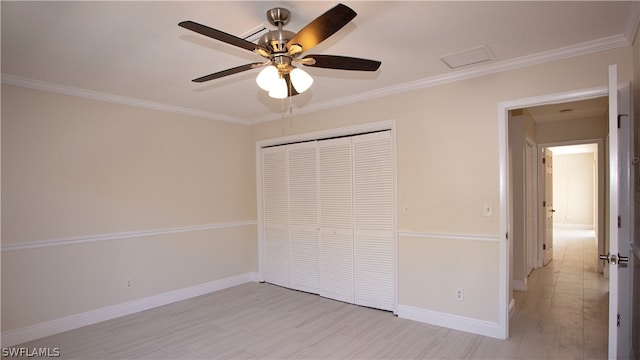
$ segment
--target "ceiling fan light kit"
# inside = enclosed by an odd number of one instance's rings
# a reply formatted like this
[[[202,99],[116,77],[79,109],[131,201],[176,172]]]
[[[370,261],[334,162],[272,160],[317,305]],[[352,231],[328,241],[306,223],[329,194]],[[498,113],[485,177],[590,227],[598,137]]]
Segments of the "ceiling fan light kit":
[[[212,38],[253,52],[268,60],[262,63],[257,62],[239,66],[197,78],[193,82],[204,82],[260,67],[264,67],[256,78],[256,82],[260,88],[268,92],[270,97],[281,99],[293,96],[308,90],[313,83],[313,78],[306,72],[300,68],[292,65],[294,63],[307,66],[342,70],[375,71],[380,67],[381,62],[373,60],[333,55],[307,55],[301,58],[302,53],[309,50],[332,35],[351,21],[356,15],[355,11],[342,4],[338,4],[314,20],[297,33],[283,30],[283,26],[289,23],[291,15],[289,10],[282,8],[272,8],[266,14],[268,21],[278,29],[272,30],[261,36],[257,43],[246,40],[192,21],[179,22],[179,26]]]

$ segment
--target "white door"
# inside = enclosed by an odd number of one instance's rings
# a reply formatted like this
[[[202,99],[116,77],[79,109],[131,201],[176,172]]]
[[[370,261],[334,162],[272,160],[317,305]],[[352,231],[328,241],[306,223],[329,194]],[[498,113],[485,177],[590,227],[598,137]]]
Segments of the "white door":
[[[535,144],[527,142],[525,158],[525,236],[526,268],[526,277],[533,271],[535,262],[536,237],[535,226],[536,228],[535,217],[535,198],[536,154],[536,148]]]
[[[553,210],[553,156],[552,151],[545,147],[543,155],[544,176],[543,187],[544,201],[543,199],[544,223],[543,259],[543,264],[546,265],[553,259],[553,217],[555,210]]]
[[[353,212],[352,181],[353,176],[352,163],[352,144],[350,136],[336,139],[318,141],[319,155],[320,208],[319,233],[320,239],[319,243],[320,257],[319,261],[320,269],[320,295],[329,298],[354,304],[354,260],[353,237]]]
[[[288,220],[288,208],[286,156],[286,148],[283,146],[263,149],[262,153],[263,169],[263,204],[264,222],[263,227],[265,262],[265,281],[278,285],[288,287],[290,286],[290,265]]]
[[[316,141],[286,145],[287,152],[288,206],[290,257],[290,284],[291,288],[312,293],[319,293],[318,254],[318,221],[317,156]]]
[[[632,318],[631,314],[632,280],[633,275],[628,266],[632,234],[632,218],[631,203],[632,198],[631,147],[632,125],[630,107],[630,91],[628,85],[619,90],[617,80],[617,66],[612,64],[609,68],[609,206],[609,254],[600,256],[609,262],[609,359],[624,358],[630,358],[632,341],[631,336]]]
[[[271,147],[262,149],[262,185],[262,215],[261,278],[270,283],[313,293],[338,300],[386,310],[395,310],[397,302],[397,255],[395,197],[395,154],[390,130],[360,135]]]
[[[395,232],[394,163],[390,131],[353,136],[354,175],[353,179],[354,193],[354,246],[355,304],[387,310],[394,310],[395,304],[394,293],[395,275]]]

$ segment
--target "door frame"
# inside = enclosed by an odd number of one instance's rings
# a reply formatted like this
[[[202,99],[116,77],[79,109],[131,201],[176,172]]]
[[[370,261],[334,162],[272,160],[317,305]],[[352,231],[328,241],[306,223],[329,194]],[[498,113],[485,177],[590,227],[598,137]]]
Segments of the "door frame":
[[[509,315],[510,309],[509,305],[512,297],[511,280],[511,275],[509,270],[510,254],[509,232],[510,227],[509,210],[509,191],[508,144],[508,127],[509,111],[511,110],[535,106],[590,99],[609,95],[607,85],[597,87],[580,89],[504,101],[498,103],[498,141],[499,163],[499,204],[500,210],[499,227],[500,241],[499,250],[500,254],[499,273],[499,314],[500,336],[505,339],[509,337]]]
[[[596,193],[594,197],[594,219],[593,224],[597,242],[598,254],[608,253],[605,249],[606,241],[606,236],[605,219],[607,215],[605,210],[601,213],[598,211],[600,206],[606,206],[606,201],[605,192],[608,190],[604,187],[607,181],[605,168],[607,159],[605,156],[607,151],[605,143],[603,139],[596,138],[594,139],[574,140],[544,143],[538,143],[538,154],[542,148],[590,144],[595,144],[597,149],[596,157],[597,167],[595,170],[595,176],[594,189]],[[603,262],[598,262],[598,272],[603,273]],[[540,193],[538,197],[540,204],[543,199]],[[542,224],[538,224],[541,230]]]
[[[525,290],[527,287],[527,279],[531,272],[539,267],[538,262],[539,255],[537,251],[538,247],[538,234],[539,230],[537,225],[539,220],[538,209],[538,192],[537,190],[539,181],[538,176],[539,171],[538,166],[538,148],[536,142],[527,136],[525,140],[526,151],[525,156],[525,192],[524,196],[525,200],[525,239],[526,259]]]
[[[539,147],[541,150],[540,154],[545,161],[540,163],[540,176],[539,199],[541,199],[543,204],[541,208],[539,228],[541,232],[540,240],[543,245],[542,254],[542,265],[545,266],[553,260],[553,177],[553,152],[546,147]]]

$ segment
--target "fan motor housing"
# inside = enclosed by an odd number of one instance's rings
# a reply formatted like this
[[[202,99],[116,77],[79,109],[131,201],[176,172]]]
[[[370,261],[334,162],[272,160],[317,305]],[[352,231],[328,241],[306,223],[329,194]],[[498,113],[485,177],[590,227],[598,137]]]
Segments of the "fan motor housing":
[[[258,40],[258,44],[269,49],[275,53],[287,52],[286,44],[289,40],[295,36],[295,33],[285,30],[273,30],[265,34]]]

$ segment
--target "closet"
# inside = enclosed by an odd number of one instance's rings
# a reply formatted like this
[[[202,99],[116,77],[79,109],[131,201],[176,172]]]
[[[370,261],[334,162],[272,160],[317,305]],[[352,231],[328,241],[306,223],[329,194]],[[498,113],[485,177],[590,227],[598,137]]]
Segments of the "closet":
[[[395,201],[395,169],[393,145],[390,129],[371,133],[267,147],[262,149],[262,213],[263,269],[266,282],[319,295],[346,302],[388,310],[394,310],[396,288]]]

